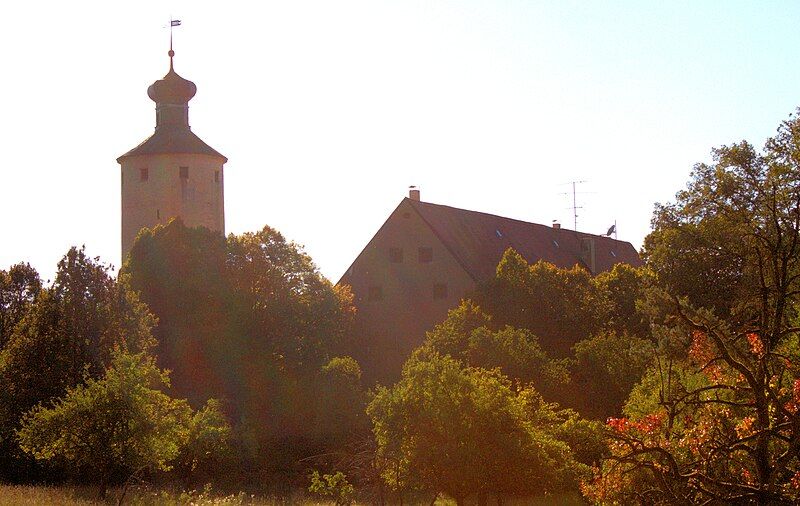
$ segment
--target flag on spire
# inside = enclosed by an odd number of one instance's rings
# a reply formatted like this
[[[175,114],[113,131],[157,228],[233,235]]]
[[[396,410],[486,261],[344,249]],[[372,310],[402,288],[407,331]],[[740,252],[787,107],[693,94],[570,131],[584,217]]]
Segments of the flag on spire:
[[[181,20],[171,20],[171,27],[180,26],[181,24]]]

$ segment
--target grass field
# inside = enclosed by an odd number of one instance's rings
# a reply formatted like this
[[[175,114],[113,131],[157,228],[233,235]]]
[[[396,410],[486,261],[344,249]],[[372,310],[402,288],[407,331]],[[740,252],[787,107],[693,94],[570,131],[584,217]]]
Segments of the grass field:
[[[210,492],[173,492],[138,489],[127,493],[123,504],[133,506],[226,506],[231,505],[274,506],[294,505],[303,506],[313,506],[330,505],[334,503],[311,499],[301,493],[294,497],[275,499],[239,494],[224,496],[214,494]],[[13,505],[33,506],[38,505],[87,506],[115,505],[119,494],[120,490],[110,490],[105,500],[98,499],[98,490],[91,488],[0,485],[0,506]],[[562,496],[510,501],[505,504],[513,506],[546,506],[555,505],[576,506],[585,504],[578,495],[564,495]],[[455,502],[445,498],[440,498],[435,502],[435,506],[455,506]],[[408,501],[404,504],[430,504],[430,496],[424,501]]]

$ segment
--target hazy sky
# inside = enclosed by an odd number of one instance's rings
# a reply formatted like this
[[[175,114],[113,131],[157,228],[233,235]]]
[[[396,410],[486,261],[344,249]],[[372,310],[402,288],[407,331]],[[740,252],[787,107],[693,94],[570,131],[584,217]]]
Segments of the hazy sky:
[[[759,146],[800,103],[800,2],[689,1],[685,2],[538,1],[370,1],[194,2],[6,2],[0,9],[2,179],[0,183],[0,269],[24,259],[49,278],[68,246],[85,244],[88,252],[118,266],[120,251],[120,171],[115,159],[151,134],[155,123],[154,105],[145,89],[168,71],[168,22],[170,15],[184,22],[175,32],[176,72],[198,84],[198,94],[189,104],[192,130],[226,157],[226,232],[254,231],[268,224],[305,247],[325,275],[335,282],[407,192],[408,185],[420,185],[423,200],[548,224],[555,219],[572,228],[570,181],[587,181],[578,186],[578,229],[602,234],[616,219],[620,237],[639,247],[648,230],[654,202],[669,200],[686,182],[694,162],[708,161],[710,148],[746,138]]]

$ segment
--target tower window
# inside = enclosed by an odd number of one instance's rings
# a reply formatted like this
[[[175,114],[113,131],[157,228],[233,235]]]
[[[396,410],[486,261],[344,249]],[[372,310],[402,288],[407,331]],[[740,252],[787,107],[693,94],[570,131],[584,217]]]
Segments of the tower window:
[[[219,183],[220,181],[220,171],[216,170],[218,171],[215,171],[214,180],[215,183]]]
[[[433,252],[431,247],[420,247],[418,250],[418,259],[419,263],[428,263],[432,262],[433,258]]]
[[[160,211],[161,210],[157,209],[157,219],[160,219]]]
[[[446,299],[448,295],[448,289],[446,284],[438,283],[433,285],[433,299]]]
[[[189,167],[181,167],[179,168],[180,178],[183,179],[188,179],[189,177]]]
[[[149,178],[149,169],[147,168],[140,168],[140,181],[144,182],[148,180]]]
[[[379,301],[383,299],[383,294],[381,286],[370,286],[368,289],[368,300],[373,301]]]
[[[389,248],[389,261],[392,263],[402,263],[403,259],[403,252],[402,248]]]

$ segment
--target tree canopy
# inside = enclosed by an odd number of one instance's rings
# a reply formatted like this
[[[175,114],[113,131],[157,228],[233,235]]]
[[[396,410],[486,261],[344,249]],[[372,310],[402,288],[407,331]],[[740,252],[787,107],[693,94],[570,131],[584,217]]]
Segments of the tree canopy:
[[[660,354],[646,378],[634,391],[626,408],[628,417],[609,420],[612,455],[586,490],[595,500],[665,504],[702,502],[776,504],[800,501],[800,403],[800,375],[796,363],[798,355],[798,301],[800,285],[800,121],[795,116],[784,122],[760,153],[746,142],[715,148],[713,164],[697,164],[686,190],[679,192],[674,203],[656,207],[652,233],[645,241],[646,258],[661,288],[660,304],[666,317],[655,333],[660,342]]]

